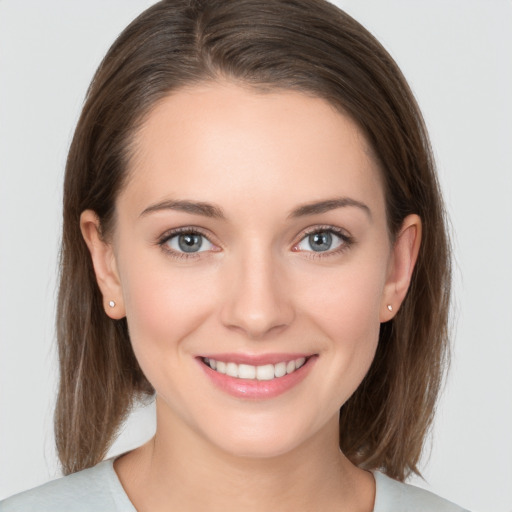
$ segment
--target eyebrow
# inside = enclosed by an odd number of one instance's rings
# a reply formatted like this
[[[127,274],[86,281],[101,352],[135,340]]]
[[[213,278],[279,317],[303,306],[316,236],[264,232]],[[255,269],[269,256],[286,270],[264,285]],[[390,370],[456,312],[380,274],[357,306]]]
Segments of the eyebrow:
[[[311,203],[300,206],[292,211],[289,216],[289,218],[295,218],[324,213],[338,208],[349,207],[355,207],[364,211],[371,220],[372,216],[370,208],[365,204],[357,200],[346,197],[340,197]]]
[[[165,200],[148,207],[140,214],[141,217],[154,212],[170,209],[218,219],[225,219],[226,218],[221,208],[210,203],[185,200]]]
[[[166,210],[170,209],[217,219],[226,220],[226,217],[220,207],[210,203],[185,200],[164,200],[148,207],[140,214],[141,217],[157,211]],[[340,197],[302,205],[294,209],[288,216],[288,218],[296,218],[324,213],[336,209],[346,207],[356,207],[364,211],[371,220],[372,217],[370,208],[365,204],[352,198]]]

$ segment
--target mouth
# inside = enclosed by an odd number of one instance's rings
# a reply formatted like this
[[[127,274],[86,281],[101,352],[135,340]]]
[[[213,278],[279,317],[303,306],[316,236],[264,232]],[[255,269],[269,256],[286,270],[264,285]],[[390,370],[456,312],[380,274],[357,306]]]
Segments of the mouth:
[[[208,354],[196,358],[205,375],[218,389],[238,399],[262,400],[275,398],[293,389],[303,381],[311,371],[318,359],[318,354],[263,354],[259,355],[239,354]]]
[[[254,365],[218,360],[212,358],[204,357],[202,362],[217,373],[238,379],[264,381],[270,381],[282,378],[295,372],[305,365],[310,357],[301,357],[294,359],[280,361],[274,364]]]

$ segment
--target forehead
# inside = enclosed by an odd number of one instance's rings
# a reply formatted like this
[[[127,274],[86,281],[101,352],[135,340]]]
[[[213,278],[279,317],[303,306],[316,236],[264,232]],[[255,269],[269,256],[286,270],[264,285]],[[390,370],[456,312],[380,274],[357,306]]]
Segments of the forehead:
[[[227,82],[214,82],[181,89],[160,101],[149,113],[134,139],[134,149],[129,167],[130,178],[121,195],[129,195],[132,202],[139,203],[171,197],[209,201],[242,199],[249,205],[262,200],[293,204],[335,196],[365,196],[366,200],[383,203],[380,172],[365,138],[356,124],[325,100],[294,91],[263,92]]]

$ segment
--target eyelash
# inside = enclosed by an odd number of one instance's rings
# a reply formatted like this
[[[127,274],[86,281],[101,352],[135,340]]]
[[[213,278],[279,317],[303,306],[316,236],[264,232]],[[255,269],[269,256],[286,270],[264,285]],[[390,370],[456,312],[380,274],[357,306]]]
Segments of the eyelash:
[[[202,252],[191,253],[179,252],[174,250],[167,246],[167,242],[173,238],[181,234],[186,234],[202,236],[203,237],[213,244],[208,236],[204,232],[199,229],[195,227],[183,227],[181,228],[177,228],[166,232],[158,239],[157,243],[162,249],[166,253],[170,256],[176,259],[194,259],[200,257]]]
[[[342,253],[349,249],[355,242],[353,238],[340,229],[333,226],[317,226],[307,230],[303,233],[299,241],[294,244],[292,250],[293,250],[304,240],[311,235],[319,233],[328,233],[336,235],[343,242],[339,247],[333,250],[325,251],[294,251],[306,253],[309,258],[313,259],[324,258],[337,255]],[[187,234],[201,236],[205,238],[211,243],[210,238],[202,231],[195,227],[181,227],[166,232],[158,239],[157,243],[165,253],[176,259],[195,259],[201,256],[201,253],[206,251],[188,253],[175,251],[167,246],[167,242],[173,238],[181,234]]]
[[[339,247],[333,250],[316,252],[314,251],[304,251],[310,259],[316,259],[327,258],[341,254],[350,248],[355,242],[354,238],[335,226],[324,225],[326,226],[316,226],[313,228],[306,230],[298,242],[294,244],[294,248],[309,236],[319,233],[329,233],[334,235],[341,239],[342,243]]]

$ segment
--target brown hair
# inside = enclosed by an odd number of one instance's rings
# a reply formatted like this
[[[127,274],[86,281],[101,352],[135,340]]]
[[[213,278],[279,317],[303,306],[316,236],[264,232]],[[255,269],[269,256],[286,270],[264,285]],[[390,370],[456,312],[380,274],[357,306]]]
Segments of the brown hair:
[[[117,39],[99,67],[90,86],[68,155],[64,188],[63,234],[57,324],[60,367],[60,385],[55,419],[56,443],[65,474],[94,465],[103,458],[136,398],[154,393],[132,353],[126,320],[112,321],[104,312],[89,253],[80,232],[79,219],[82,211],[90,208],[98,214],[105,237],[113,227],[116,198],[126,177],[132,137],[156,102],[183,86],[224,77],[262,90],[291,89],[321,97],[352,117],[365,133],[381,166],[385,186],[389,232],[395,235],[406,215],[416,212],[423,221],[423,238],[418,260],[407,297],[393,320],[382,325],[376,358],[361,385],[340,411],[340,446],[345,455],[362,468],[380,469],[401,481],[412,471],[418,472],[417,465],[432,418],[448,355],[447,331],[450,282],[450,263],[444,211],[427,135],[420,111],[408,86],[393,59],[366,29],[338,8],[322,0],[170,0],[157,3],[134,20]]]

